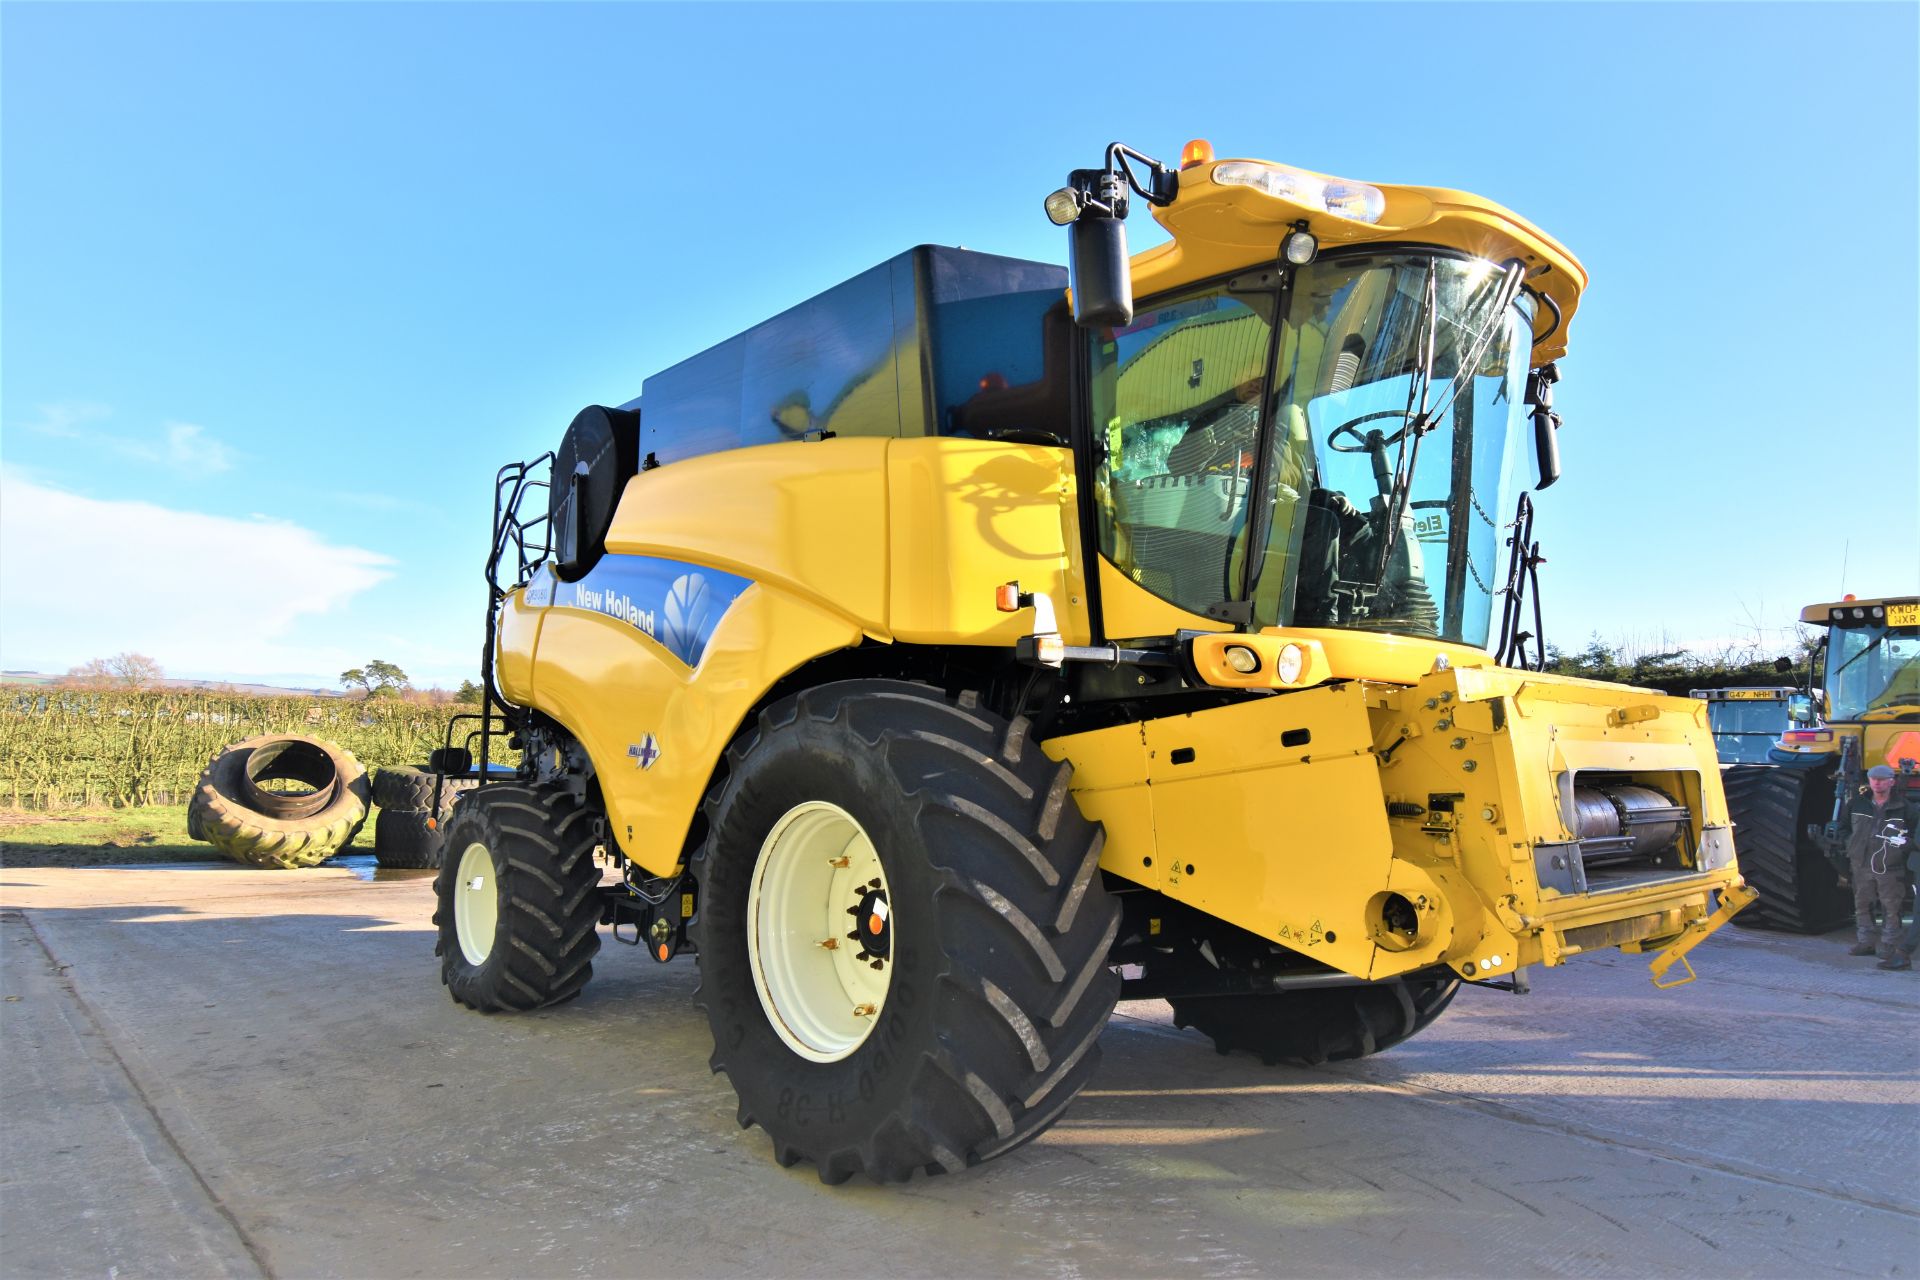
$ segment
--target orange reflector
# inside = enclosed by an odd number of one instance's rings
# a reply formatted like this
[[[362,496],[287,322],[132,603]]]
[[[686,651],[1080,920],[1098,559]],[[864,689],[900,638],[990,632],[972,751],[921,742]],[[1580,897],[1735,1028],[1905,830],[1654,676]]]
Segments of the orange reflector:
[[[663,943],[658,947],[657,956],[660,961],[665,962],[670,959],[670,950],[667,944]]]
[[[1213,161],[1215,157],[1211,143],[1205,139],[1193,139],[1186,144],[1181,153],[1180,168],[1185,169]]]
[[[429,830],[437,830],[437,818],[429,817],[426,821],[426,825]]]
[[[1008,383],[1004,375],[998,372],[989,372],[981,377],[979,381],[979,388],[982,392],[1007,390]]]
[[[996,588],[995,598],[997,611],[1010,613],[1018,611],[1020,590],[1018,582],[1009,582]]]
[[[1886,762],[1897,770],[1907,761],[1913,761],[1915,768],[1920,768],[1920,732],[1907,731],[1900,734],[1894,738],[1886,753]]]
[[[868,923],[870,934],[877,937],[884,929],[886,923],[878,913],[870,915]]]
[[[1781,741],[1788,743],[1815,743],[1832,741],[1833,733],[1829,730],[1788,730],[1781,735]]]

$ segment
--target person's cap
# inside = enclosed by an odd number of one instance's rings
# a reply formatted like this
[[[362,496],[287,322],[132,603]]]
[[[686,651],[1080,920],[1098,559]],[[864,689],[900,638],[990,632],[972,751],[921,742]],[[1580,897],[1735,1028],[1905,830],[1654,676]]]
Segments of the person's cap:
[[[1871,767],[1867,772],[1867,778],[1874,780],[1892,780],[1897,776],[1895,770],[1887,764],[1881,764]]]

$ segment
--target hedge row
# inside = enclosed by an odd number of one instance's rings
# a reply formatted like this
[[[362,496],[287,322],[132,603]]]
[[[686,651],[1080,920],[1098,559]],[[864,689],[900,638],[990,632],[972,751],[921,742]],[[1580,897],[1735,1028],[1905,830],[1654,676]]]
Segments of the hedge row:
[[[263,697],[203,691],[103,691],[17,686],[0,693],[0,797],[21,808],[79,804],[160,804],[185,802],[213,753],[236,740],[265,733],[295,733],[331,740],[349,749],[367,768],[420,763],[443,739],[448,715],[473,708],[420,706],[397,700],[352,701],[301,696]],[[494,749],[495,761],[511,762],[501,742]]]

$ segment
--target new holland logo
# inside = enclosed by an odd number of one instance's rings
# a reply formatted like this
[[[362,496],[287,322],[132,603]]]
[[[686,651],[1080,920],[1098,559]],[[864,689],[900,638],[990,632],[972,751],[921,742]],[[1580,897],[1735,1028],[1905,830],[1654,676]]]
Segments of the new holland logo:
[[[639,744],[629,745],[628,755],[635,759],[636,767],[642,770],[650,770],[659,759],[662,753],[658,740],[652,733],[648,733]]]

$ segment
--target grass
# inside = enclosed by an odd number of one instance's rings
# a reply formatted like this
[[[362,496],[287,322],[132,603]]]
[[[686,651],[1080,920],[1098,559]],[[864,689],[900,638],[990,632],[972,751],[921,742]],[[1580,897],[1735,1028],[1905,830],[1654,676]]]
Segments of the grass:
[[[0,866],[104,866],[179,861],[222,861],[222,856],[209,845],[186,838],[186,805],[149,805],[118,808],[103,807],[54,810],[0,809]]]

